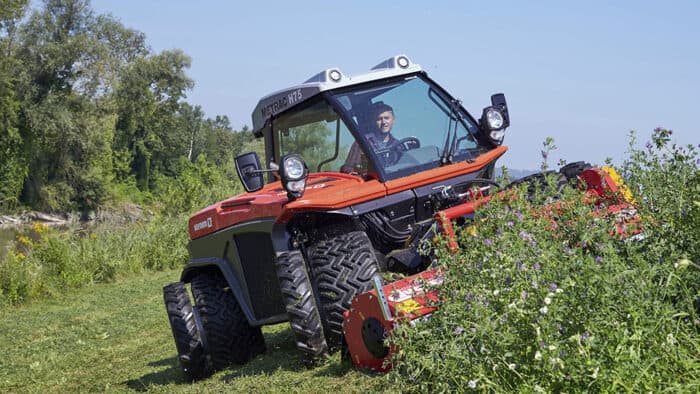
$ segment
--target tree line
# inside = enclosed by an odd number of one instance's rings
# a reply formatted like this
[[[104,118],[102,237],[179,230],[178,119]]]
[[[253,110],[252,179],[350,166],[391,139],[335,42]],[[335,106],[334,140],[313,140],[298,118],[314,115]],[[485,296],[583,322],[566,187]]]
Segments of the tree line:
[[[126,27],[112,16],[95,14],[88,0],[45,0],[34,9],[28,0],[0,0],[0,211],[11,211],[26,207],[49,211],[79,210],[83,212],[100,208],[121,189],[134,193],[155,193],[170,179],[177,178],[190,164],[198,160],[219,168],[231,165],[233,154],[254,142],[252,134],[245,126],[237,133],[224,114],[206,119],[202,107],[186,102],[186,92],[194,87],[194,82],[187,74],[192,59],[178,48],[157,53],[150,49],[143,33]]]

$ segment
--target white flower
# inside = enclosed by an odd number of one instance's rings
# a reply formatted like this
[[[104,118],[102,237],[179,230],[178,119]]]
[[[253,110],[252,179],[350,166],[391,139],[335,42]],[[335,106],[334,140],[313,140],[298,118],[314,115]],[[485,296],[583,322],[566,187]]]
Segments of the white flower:
[[[468,385],[468,387],[473,389],[477,387],[477,380],[469,380]]]
[[[563,291],[563,289],[559,288],[558,287],[555,291],[557,292],[555,293],[562,293]]]
[[[556,346],[552,345],[549,345],[548,348],[548,350],[552,351],[556,350]]]
[[[551,300],[552,301],[550,297],[545,297],[544,302],[547,305],[551,304]]]
[[[496,296],[498,296],[500,292],[497,288],[496,290],[493,291],[493,295]]]
[[[548,311],[548,309],[546,305],[539,309],[539,310],[542,314],[546,314]]]
[[[537,350],[534,356],[535,360],[541,360],[542,358],[542,354],[538,351]]]
[[[508,366],[509,369],[511,370],[515,370],[516,368],[516,364],[514,363],[510,363]]]

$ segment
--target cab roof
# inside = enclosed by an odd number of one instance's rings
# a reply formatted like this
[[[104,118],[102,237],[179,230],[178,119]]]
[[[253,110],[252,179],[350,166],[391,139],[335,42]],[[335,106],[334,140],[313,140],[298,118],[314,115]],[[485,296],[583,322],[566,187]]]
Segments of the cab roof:
[[[412,63],[406,55],[396,55],[385,60],[371,68],[369,72],[353,76],[343,74],[339,68],[329,68],[318,73],[301,84],[272,93],[264,97],[259,101],[252,114],[253,130],[254,134],[259,135],[267,120],[280,113],[325,91],[391,77],[423,71],[420,65]]]

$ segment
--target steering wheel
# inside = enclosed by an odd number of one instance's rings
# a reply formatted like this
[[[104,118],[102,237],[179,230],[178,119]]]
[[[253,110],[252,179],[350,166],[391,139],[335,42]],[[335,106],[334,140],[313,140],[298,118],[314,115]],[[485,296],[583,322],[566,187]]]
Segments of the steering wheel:
[[[407,151],[413,149],[417,149],[421,146],[420,142],[417,138],[412,136],[412,137],[401,138],[396,146],[400,147],[403,151]]]

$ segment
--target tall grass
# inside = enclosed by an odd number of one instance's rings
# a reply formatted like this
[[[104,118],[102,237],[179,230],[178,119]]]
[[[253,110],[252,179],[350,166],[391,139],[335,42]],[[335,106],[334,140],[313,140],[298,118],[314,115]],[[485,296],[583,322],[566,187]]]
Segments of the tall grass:
[[[631,392],[700,392],[700,224],[700,178],[696,148],[671,145],[669,131],[657,128],[643,150],[631,144],[630,155],[620,169],[631,186],[644,223],[644,239],[622,239],[610,235],[616,219],[594,216],[595,207],[581,203],[581,197],[575,190],[566,190],[563,199],[568,209],[560,213],[555,228],[546,216],[531,214],[538,209],[523,198],[512,201],[493,201],[476,215],[477,231],[459,235],[460,253],[455,256],[438,249],[439,259],[447,274],[440,291],[442,306],[431,318],[415,327],[401,326],[391,338],[399,350],[387,381],[393,389],[408,392],[456,391],[541,392],[622,391]]]
[[[152,201],[152,207],[157,213],[154,218],[129,224],[109,223],[99,223],[79,232],[55,230],[38,223],[26,229],[16,238],[14,246],[0,264],[0,305],[17,305],[32,299],[54,296],[92,283],[110,282],[120,275],[153,270],[160,270],[182,266],[187,260],[187,222],[189,214],[214,202],[239,193],[241,189],[234,175],[207,162],[201,155],[194,163],[184,160],[181,164],[183,171],[179,178],[159,178],[155,195],[140,196]]]

